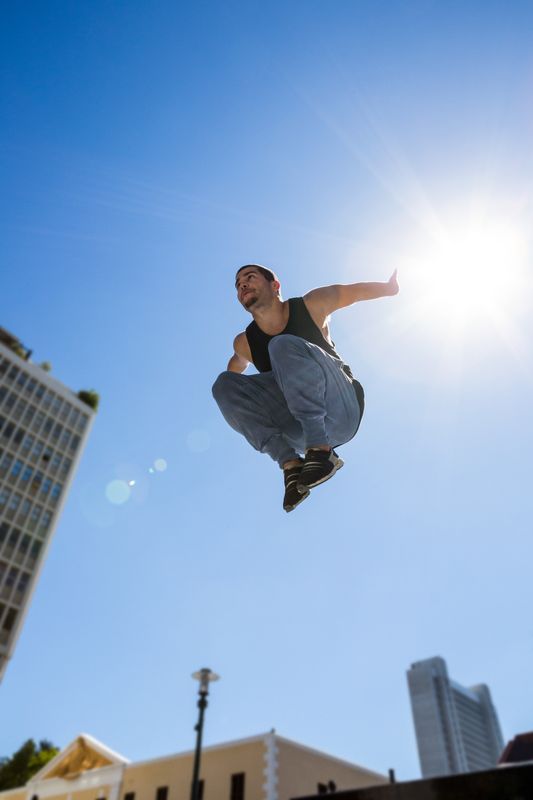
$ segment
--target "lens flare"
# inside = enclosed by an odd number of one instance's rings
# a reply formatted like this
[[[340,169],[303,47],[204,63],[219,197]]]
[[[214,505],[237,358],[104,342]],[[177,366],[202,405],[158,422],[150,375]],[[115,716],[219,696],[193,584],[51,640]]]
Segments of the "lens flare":
[[[115,505],[122,505],[127,502],[131,494],[131,490],[127,482],[122,480],[113,480],[108,483],[105,490],[105,495],[109,502]]]

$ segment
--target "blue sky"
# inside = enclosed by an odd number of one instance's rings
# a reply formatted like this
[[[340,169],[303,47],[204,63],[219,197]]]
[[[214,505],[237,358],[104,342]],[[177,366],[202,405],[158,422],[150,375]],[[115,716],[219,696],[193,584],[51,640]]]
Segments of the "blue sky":
[[[192,672],[206,664],[221,674],[208,711],[205,740],[208,744],[276,729],[282,734],[380,771],[395,767],[400,780],[420,774],[404,673],[412,661],[441,654],[459,682],[489,684],[506,738],[533,727],[529,683],[533,665],[531,500],[531,278],[533,11],[528,2],[292,2],[278,3],[19,2],[4,8],[1,130],[2,324],[15,333],[71,388],[97,388],[102,404],[12,662],[0,690],[0,754],[11,754],[27,737],[48,738],[62,746],[84,730],[133,760],[191,748],[196,711]],[[333,339],[366,388],[368,410],[356,439],[341,450],[346,468],[289,516],[281,511],[281,474],[225,425],[211,398],[210,385],[227,363],[233,338],[249,321],[233,295],[234,268],[251,261],[268,264],[280,275],[285,298],[327,283],[385,279],[399,267],[402,294],[340,311],[333,319]],[[137,480],[129,501],[119,507],[106,500],[106,486],[116,479]],[[165,472],[148,472],[159,457],[169,464]]]

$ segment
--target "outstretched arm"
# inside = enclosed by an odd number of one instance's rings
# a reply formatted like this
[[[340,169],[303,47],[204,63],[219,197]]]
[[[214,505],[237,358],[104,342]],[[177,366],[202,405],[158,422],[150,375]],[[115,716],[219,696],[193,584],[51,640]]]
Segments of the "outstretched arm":
[[[307,306],[326,316],[335,311],[359,301],[376,299],[381,297],[397,295],[399,291],[397,276],[397,270],[395,270],[387,282],[365,282],[350,284],[339,284],[317,288],[306,294],[305,299]]]

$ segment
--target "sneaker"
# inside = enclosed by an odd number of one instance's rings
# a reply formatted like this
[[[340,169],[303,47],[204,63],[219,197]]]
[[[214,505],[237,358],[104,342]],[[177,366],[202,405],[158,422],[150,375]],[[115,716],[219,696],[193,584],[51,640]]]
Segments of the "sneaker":
[[[285,487],[285,493],[283,503],[283,507],[286,512],[290,512],[305,499],[310,494],[309,490],[304,489],[303,492],[298,488],[298,481],[304,462],[301,458],[301,463],[296,466],[288,468],[283,470]]]
[[[300,493],[305,494],[312,488],[326,481],[332,477],[338,469],[342,467],[344,463],[334,450],[309,449],[306,453],[304,463],[297,481],[297,488]]]

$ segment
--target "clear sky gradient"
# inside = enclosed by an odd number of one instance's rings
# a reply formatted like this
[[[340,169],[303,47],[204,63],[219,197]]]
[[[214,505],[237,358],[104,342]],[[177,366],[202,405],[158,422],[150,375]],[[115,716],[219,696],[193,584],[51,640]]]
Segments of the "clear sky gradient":
[[[220,673],[208,710],[205,739],[208,744],[277,729],[279,733],[380,771],[395,767],[400,780],[420,775],[404,671],[415,660],[441,654],[458,682],[489,684],[506,738],[533,727],[533,640],[531,563],[532,328],[531,255],[533,161],[533,8],[530,2],[369,1],[211,2],[5,2],[1,38],[3,120],[0,132],[2,254],[0,323],[12,331],[69,387],[98,389],[102,404],[17,648],[0,691],[0,755],[9,755],[29,736],[64,745],[84,730],[133,760],[192,748],[196,688],[189,673],[206,665]],[[285,298],[328,283],[386,279],[399,267],[402,294],[339,311],[332,321],[333,338],[367,391],[367,410],[358,437],[342,449],[345,469],[289,516],[281,510],[282,473],[226,427],[211,397],[211,383],[228,362],[233,338],[250,321],[234,297],[234,269],[253,260],[279,273]],[[136,480],[128,501],[119,507],[106,498],[106,486],[115,479]],[[169,465],[165,472],[148,472],[160,457]]]

